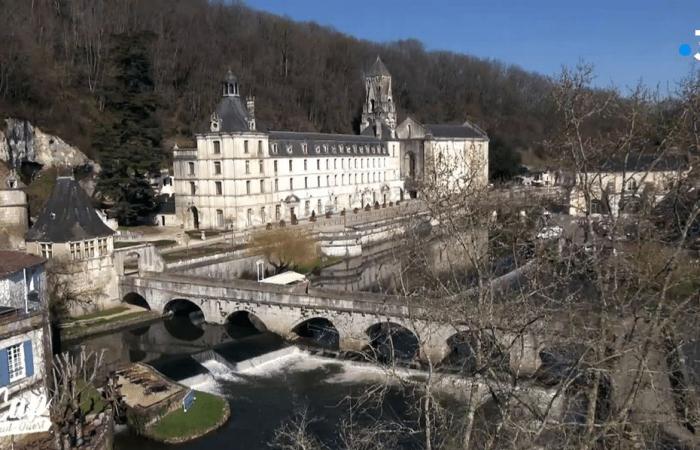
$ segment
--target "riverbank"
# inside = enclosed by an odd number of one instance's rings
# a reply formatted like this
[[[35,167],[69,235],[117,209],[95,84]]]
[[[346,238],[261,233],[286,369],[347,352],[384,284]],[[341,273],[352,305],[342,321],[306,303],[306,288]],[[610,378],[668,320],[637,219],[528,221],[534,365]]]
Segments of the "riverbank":
[[[171,412],[163,417],[155,424],[147,429],[145,435],[151,439],[168,444],[178,444],[199,438],[223,426],[230,417],[230,406],[226,400],[218,396],[200,391],[193,391],[196,399],[191,408],[186,412],[181,408]]]
[[[189,389],[181,384],[171,380],[147,364],[137,363],[117,372],[117,381],[121,387],[121,391],[126,409],[127,424],[136,432],[154,441],[170,444],[187,442],[203,436],[225,424],[230,416],[230,408],[227,401],[218,395]]]
[[[58,329],[60,333],[60,337],[62,341],[70,341],[100,334],[109,333],[125,328],[137,325],[146,325],[162,319],[162,314],[133,305],[125,304],[124,305],[95,313],[65,319],[58,323]]]

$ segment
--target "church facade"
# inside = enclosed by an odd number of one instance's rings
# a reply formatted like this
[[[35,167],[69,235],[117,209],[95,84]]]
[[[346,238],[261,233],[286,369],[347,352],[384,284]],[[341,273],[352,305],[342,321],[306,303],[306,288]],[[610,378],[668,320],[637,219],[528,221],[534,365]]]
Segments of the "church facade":
[[[316,216],[418,197],[419,182],[428,173],[435,175],[438,160],[450,172],[440,171],[439,175],[448,185],[468,177],[482,185],[488,183],[488,136],[474,125],[423,125],[410,118],[398,125],[392,90],[392,77],[378,57],[365,77],[365,98],[359,135],[258,130],[255,118],[254,98],[241,99],[237,78],[229,72],[222,84],[222,98],[211,116],[208,129],[195,135],[196,148],[174,148],[174,168],[176,213],[187,229],[243,229]]]

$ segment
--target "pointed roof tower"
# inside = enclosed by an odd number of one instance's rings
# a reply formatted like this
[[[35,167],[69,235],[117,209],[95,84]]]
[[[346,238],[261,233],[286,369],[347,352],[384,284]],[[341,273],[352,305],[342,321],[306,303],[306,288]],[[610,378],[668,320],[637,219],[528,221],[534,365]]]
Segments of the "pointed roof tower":
[[[375,61],[369,70],[367,76],[386,76],[390,77],[391,76],[388,70],[382,61],[378,54]]]
[[[62,243],[86,240],[113,235],[114,231],[104,224],[91,204],[87,195],[72,176],[59,176],[48,200],[37,220],[27,233],[26,241],[34,241],[54,243]]]

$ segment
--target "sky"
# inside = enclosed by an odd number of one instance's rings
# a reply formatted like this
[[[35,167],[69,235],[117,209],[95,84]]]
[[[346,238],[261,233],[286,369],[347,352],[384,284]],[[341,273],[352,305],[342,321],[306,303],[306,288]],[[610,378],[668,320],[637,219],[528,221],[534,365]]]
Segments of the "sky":
[[[624,91],[637,84],[640,79],[647,85],[660,88],[662,93],[667,94],[675,89],[678,81],[700,65],[692,56],[682,56],[679,51],[681,44],[689,44],[693,53],[700,52],[700,38],[694,35],[696,29],[700,30],[700,0],[422,0],[369,0],[352,2],[336,0],[245,0],[253,8],[286,16],[299,21],[313,21],[359,38],[379,42],[386,42],[410,38],[418,39],[430,50],[446,50],[495,59],[546,75],[556,75],[564,65],[573,66],[582,60],[594,64],[597,77],[594,83],[601,87],[616,86]]]

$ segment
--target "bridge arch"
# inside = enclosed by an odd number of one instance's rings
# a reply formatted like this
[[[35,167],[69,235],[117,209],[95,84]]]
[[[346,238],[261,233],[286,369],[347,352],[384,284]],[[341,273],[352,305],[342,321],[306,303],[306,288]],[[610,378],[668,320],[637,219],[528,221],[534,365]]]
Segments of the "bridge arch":
[[[193,341],[201,338],[204,334],[204,330],[200,326],[204,321],[204,314],[202,310],[196,303],[191,300],[182,298],[176,298],[167,302],[164,306],[163,313],[171,315],[170,319],[165,321],[164,325],[167,331],[175,338],[186,341]]]
[[[441,364],[471,375],[478,371],[482,366],[495,367],[503,369],[508,367],[509,359],[508,352],[504,352],[499,345],[495,336],[487,332],[482,332],[466,330],[462,330],[455,333],[447,339],[447,344],[449,352],[445,357]]]
[[[122,300],[124,303],[141,307],[146,309],[151,310],[151,306],[145,298],[139,294],[135,292],[132,292],[125,294]]]
[[[246,310],[238,310],[231,313],[226,317],[225,324],[226,331],[232,338],[248,336],[248,335],[266,332],[268,329],[264,322],[255,314]]]
[[[365,331],[370,340],[369,349],[379,361],[386,362],[397,360],[409,361],[414,359],[419,355],[420,343],[418,337],[414,332],[404,326],[394,322],[387,321],[374,324]]]
[[[332,321],[323,317],[314,317],[304,319],[293,326],[289,335],[295,335],[305,341],[308,341],[325,348],[333,350],[338,350],[340,346],[340,336],[339,331]]]

